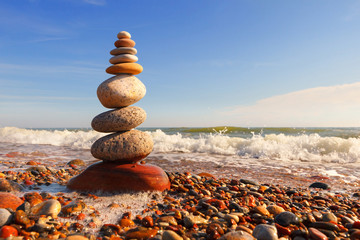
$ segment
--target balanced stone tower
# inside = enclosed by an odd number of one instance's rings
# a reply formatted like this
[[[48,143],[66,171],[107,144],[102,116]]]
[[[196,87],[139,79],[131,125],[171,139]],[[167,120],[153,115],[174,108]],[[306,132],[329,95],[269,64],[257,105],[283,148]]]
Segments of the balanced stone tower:
[[[93,119],[92,124],[93,129],[100,132],[111,133],[97,140],[91,147],[91,152],[94,157],[102,160],[102,162],[94,164],[89,167],[79,175],[70,180],[67,186],[70,190],[83,191],[123,192],[126,191],[162,191],[170,188],[170,184],[168,178],[165,172],[159,167],[144,163],[144,161],[139,162],[151,153],[153,148],[153,142],[151,136],[146,133],[133,129],[145,121],[146,117],[146,113],[142,108],[134,106],[130,106],[143,98],[146,92],[145,86],[138,78],[134,76],[142,72],[143,68],[140,64],[136,63],[138,59],[135,55],[138,51],[134,48],[135,44],[128,32],[122,31],[117,35],[118,39],[114,43],[116,48],[110,51],[110,55],[115,55],[109,60],[112,65],[106,69],[107,73],[115,75],[101,83],[97,90],[97,94],[98,98],[104,107],[114,109],[100,114]]]

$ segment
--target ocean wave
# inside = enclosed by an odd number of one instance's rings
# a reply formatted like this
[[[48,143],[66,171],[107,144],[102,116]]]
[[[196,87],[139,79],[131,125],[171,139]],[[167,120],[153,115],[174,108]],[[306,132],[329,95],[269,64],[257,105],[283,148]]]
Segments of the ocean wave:
[[[149,132],[154,141],[154,153],[201,153],[240,156],[244,158],[272,159],[277,160],[296,160],[312,162],[356,163],[360,157],[360,138],[321,137],[318,133],[295,135],[297,136],[282,134],[264,134],[266,135],[254,134],[251,138],[233,137],[220,133],[199,134],[195,137],[180,133],[174,134],[167,134],[163,131],[159,129]],[[93,142],[106,134],[97,132],[92,130],[88,131],[80,130],[76,131],[62,130],[34,130],[11,127],[0,128],[0,142],[14,143],[19,144],[48,144],[56,146],[66,146],[78,149],[90,149]]]
[[[45,144],[57,146],[65,146],[72,147],[80,149],[90,149],[91,145],[99,138],[106,134],[101,133],[91,130],[92,131],[76,130],[78,131],[70,130],[41,130],[25,129],[13,127],[5,127],[0,129],[0,142],[14,143],[21,144]]]

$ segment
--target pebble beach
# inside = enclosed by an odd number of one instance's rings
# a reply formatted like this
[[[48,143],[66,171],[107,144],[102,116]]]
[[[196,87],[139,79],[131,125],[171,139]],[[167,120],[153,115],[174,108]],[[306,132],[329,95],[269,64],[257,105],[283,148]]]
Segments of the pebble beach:
[[[65,163],[52,159],[40,152],[25,153],[21,152],[9,152],[2,155],[0,179],[1,198],[0,223],[0,238],[13,239],[221,239],[360,239],[359,199],[360,193],[357,183],[342,182],[338,179],[317,175],[309,176],[286,173],[262,169],[263,174],[254,168],[252,172],[244,168],[220,167],[215,163],[211,164],[188,161],[171,162],[150,155],[145,161],[160,166],[166,171],[171,183],[170,191],[161,192],[127,193],[123,194],[81,193],[69,191],[66,187],[67,181],[98,160],[85,161],[81,159],[74,159]]]

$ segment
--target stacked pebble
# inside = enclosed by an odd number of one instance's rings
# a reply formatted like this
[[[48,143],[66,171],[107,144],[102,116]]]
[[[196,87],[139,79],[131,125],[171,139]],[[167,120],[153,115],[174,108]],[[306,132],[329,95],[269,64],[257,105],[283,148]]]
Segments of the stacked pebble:
[[[137,102],[145,96],[146,89],[143,83],[133,75],[141,73],[143,69],[140,64],[135,63],[138,59],[135,55],[138,51],[134,48],[135,44],[128,32],[122,31],[117,35],[119,39],[115,43],[116,48],[109,53],[116,55],[109,60],[113,65],[107,68],[105,72],[116,75],[100,84],[97,90],[97,97],[105,108],[116,108],[100,114],[93,119],[92,124],[93,129],[100,132],[116,132],[99,139],[92,145],[91,152],[94,157],[106,161],[114,161],[120,163],[132,163],[142,159],[151,153],[153,146],[152,138],[146,133],[132,129],[138,126],[146,120],[146,112],[139,107],[128,106]]]
[[[129,106],[141,100],[145,96],[146,90],[145,86],[139,79],[134,76],[142,72],[143,68],[140,64],[136,63],[138,59],[135,55],[138,51],[134,48],[135,43],[131,38],[130,32],[122,31],[117,35],[118,39],[114,43],[116,48],[109,53],[113,55],[109,61],[113,65],[105,69],[107,73],[115,75],[101,83],[97,90],[97,96],[103,106],[112,110],[100,114],[93,119],[92,124],[93,129],[100,132],[112,133],[97,140],[91,147],[91,153],[95,158],[103,160],[103,163],[92,165],[79,176],[73,179],[69,182],[68,187],[73,190],[88,191],[95,191],[100,190],[106,192],[129,191],[148,191],[155,190],[162,191],[169,188],[170,184],[167,176],[161,168],[146,164],[138,164],[137,162],[143,159],[150,154],[153,148],[153,142],[151,136],[146,133],[132,129],[143,123],[146,118],[146,112],[139,107],[133,106]]]

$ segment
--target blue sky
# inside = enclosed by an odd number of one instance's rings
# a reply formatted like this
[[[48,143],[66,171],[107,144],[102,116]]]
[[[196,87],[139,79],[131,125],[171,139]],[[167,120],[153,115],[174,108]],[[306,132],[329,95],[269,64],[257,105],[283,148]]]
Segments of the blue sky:
[[[185,0],[181,1],[163,0],[134,0],[130,1],[108,0],[0,0],[0,127],[10,126],[34,128],[45,127],[89,127],[93,117],[106,110],[95,97],[98,84],[112,76],[105,73],[117,33],[123,30],[130,32],[138,50],[139,63],[145,68],[137,77],[147,86],[147,95],[136,104],[146,110],[148,118],[142,127],[220,126],[225,125],[248,127],[278,127],[327,126],[360,127],[360,1],[306,0],[302,1],[274,0],[228,0],[224,1],[206,0]]]

